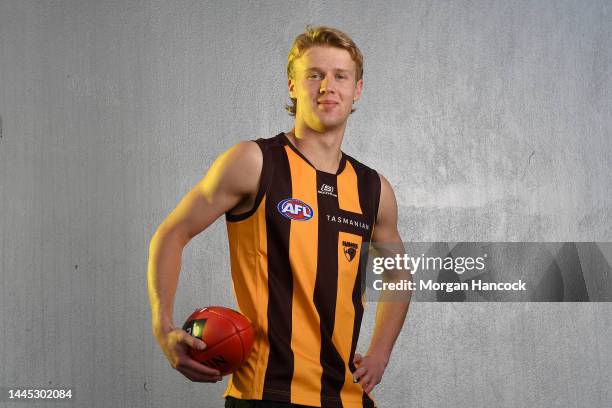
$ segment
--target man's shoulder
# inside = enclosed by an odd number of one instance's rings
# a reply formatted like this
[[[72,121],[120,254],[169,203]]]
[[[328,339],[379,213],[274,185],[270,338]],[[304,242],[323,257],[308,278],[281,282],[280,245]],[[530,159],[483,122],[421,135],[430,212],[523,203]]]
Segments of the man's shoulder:
[[[256,142],[251,140],[248,140],[237,143],[230,148],[223,154],[227,157],[227,161],[236,167],[243,168],[261,167],[263,156],[260,148]]]

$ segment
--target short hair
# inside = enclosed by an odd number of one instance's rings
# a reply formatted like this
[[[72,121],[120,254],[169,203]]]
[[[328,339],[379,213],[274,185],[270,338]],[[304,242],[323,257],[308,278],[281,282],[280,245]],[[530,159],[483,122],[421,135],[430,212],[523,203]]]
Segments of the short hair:
[[[326,26],[317,26],[307,25],[305,32],[296,37],[290,50],[288,55],[287,66],[287,79],[294,79],[294,61],[299,58],[310,48],[314,46],[329,46],[344,49],[349,53],[356,66],[356,82],[363,78],[363,56],[360,50],[349,36],[340,30]],[[291,98],[292,105],[286,105],[285,108],[291,116],[295,116],[297,103],[296,98]],[[352,109],[351,114],[356,110]]]

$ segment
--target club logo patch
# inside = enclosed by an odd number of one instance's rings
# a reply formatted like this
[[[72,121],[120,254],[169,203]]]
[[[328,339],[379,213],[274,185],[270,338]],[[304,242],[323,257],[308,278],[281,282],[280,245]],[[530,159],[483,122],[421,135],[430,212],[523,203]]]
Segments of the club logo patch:
[[[343,244],[343,248],[344,254],[346,258],[349,262],[353,260],[357,252],[358,246],[358,245],[352,242],[347,241],[343,241],[342,244]]]
[[[292,220],[305,221],[310,220],[314,213],[312,209],[309,205],[302,201],[294,198],[288,198],[278,203],[277,208],[280,213],[285,217]]]

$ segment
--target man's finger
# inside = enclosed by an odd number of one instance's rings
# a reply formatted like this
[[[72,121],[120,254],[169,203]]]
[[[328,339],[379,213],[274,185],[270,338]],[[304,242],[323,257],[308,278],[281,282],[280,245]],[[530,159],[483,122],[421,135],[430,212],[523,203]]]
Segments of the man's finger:
[[[369,384],[364,391],[367,394],[371,393],[373,390],[375,386],[376,385],[370,384]]]
[[[359,383],[362,387],[365,390],[367,387],[371,382],[371,376],[368,374],[365,375],[359,379]]]
[[[364,390],[364,392],[368,393],[372,392],[376,385],[377,385],[380,383],[380,379],[376,379],[372,378],[372,379],[368,384]]]
[[[181,367],[184,368],[189,369],[201,375],[216,377],[220,376],[219,370],[209,367],[197,361],[190,358],[187,358],[181,362]]]
[[[183,361],[180,367],[180,371],[184,374],[189,374],[192,381],[203,382],[216,382],[222,380],[222,376],[221,376],[219,371],[204,365],[192,359]]]
[[[212,375],[203,375],[199,372],[189,367],[182,367],[179,371],[186,377],[190,380],[194,382],[209,382],[214,383],[222,380],[222,376]]]
[[[364,367],[361,367],[354,371],[353,376],[354,382],[358,382],[363,375],[365,374],[366,370]]]
[[[206,344],[200,339],[185,333],[186,334],[182,337],[181,341],[188,345],[190,347],[197,350],[203,350],[206,348]]]

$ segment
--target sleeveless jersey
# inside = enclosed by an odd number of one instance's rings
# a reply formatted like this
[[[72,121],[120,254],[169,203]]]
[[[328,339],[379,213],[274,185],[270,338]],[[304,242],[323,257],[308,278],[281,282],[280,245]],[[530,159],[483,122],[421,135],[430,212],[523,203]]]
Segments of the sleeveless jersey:
[[[374,407],[374,402],[351,377],[356,368],[352,362],[359,334],[364,307],[364,273],[360,267],[361,244],[370,240],[376,219],[380,195],[380,179],[377,172],[343,153],[337,173],[333,174],[317,170],[291,143],[283,132],[275,137],[255,140],[263,152],[263,165],[259,187],[253,209],[240,215],[226,214],[233,287],[240,311],[252,321],[256,333],[252,351],[247,360],[231,377],[224,395],[243,399],[268,400],[320,407],[340,408]]]

